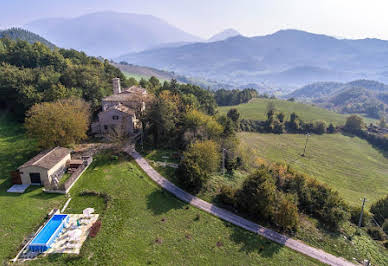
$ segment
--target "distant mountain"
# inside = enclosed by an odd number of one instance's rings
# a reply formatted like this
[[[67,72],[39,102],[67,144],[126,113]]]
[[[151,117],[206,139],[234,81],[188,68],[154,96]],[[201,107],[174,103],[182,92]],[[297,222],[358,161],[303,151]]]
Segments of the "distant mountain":
[[[241,34],[237,31],[233,29],[227,29],[215,35],[208,39],[208,42],[213,42],[226,40],[226,39],[240,35]]]
[[[292,97],[297,98],[310,99],[312,100],[325,97],[330,97],[342,91],[344,91],[350,88],[363,88],[370,91],[388,93],[388,85],[377,81],[361,79],[362,80],[357,80],[346,83],[332,82],[319,82],[310,84],[303,87],[294,91],[287,96],[288,98]]]
[[[181,30],[154,16],[134,14],[110,12],[100,12],[89,14],[74,18],[65,19],[61,18],[47,19],[37,20],[25,25],[26,28],[39,34],[46,38],[51,40],[59,46],[66,48],[72,48],[84,51],[90,55],[101,56],[108,58],[113,58],[125,53],[140,51],[165,43],[184,42],[195,42],[201,40],[197,37],[189,34]]]
[[[388,41],[372,39],[355,40],[337,39],[333,37],[294,30],[282,30],[273,34],[249,38],[239,35],[220,42],[195,43],[177,47],[165,48],[127,54],[118,58],[130,63],[151,66],[183,74],[208,78],[238,85],[250,83],[259,83],[263,82],[275,86],[296,88],[315,81],[323,82],[328,81],[346,82],[357,79],[372,79],[388,83]]]
[[[26,30],[19,28],[12,28],[4,30],[0,30],[0,38],[7,38],[13,40],[23,40],[28,42],[31,43],[39,42],[51,48],[55,48],[55,45],[38,35],[27,30]]]
[[[388,85],[376,81],[368,80],[357,80],[346,83],[330,82],[313,83],[303,87],[286,96],[288,98],[294,97],[295,98],[306,101],[311,101],[325,108],[344,113],[365,113],[373,118],[377,118],[381,115],[386,114],[385,112],[388,108]]]
[[[132,76],[136,78],[140,78],[140,77],[148,79],[152,76],[157,78],[162,81],[167,80],[176,79],[178,82],[194,84],[203,88],[208,88],[214,90],[222,88],[231,89],[236,88],[229,84],[221,83],[211,80],[207,80],[194,77],[189,77],[182,75],[177,75],[176,73],[172,72],[165,71],[154,68],[136,65],[125,63],[123,62],[117,63],[114,62],[111,64],[118,68],[125,74],[128,76]],[[247,86],[250,88],[252,86]],[[246,86],[243,87],[246,88]]]

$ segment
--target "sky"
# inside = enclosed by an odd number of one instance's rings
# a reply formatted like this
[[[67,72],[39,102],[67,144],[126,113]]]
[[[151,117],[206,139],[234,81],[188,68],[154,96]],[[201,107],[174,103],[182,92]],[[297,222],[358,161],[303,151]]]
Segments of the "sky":
[[[376,38],[388,40],[388,0],[0,0],[0,28],[7,28],[13,26],[20,26],[37,19],[51,17],[76,17],[84,14],[107,10],[130,13],[149,14],[163,19],[169,23],[187,32],[203,38],[207,38],[227,28],[233,28],[246,36],[255,36],[269,34],[281,29],[296,29],[339,37],[350,38]]]

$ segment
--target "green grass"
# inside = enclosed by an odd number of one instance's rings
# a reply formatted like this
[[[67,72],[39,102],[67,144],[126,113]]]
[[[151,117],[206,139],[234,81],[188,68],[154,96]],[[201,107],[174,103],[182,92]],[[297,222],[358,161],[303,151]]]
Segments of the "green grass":
[[[22,126],[14,121],[8,116],[1,114],[0,117],[0,238],[0,264],[4,263],[9,259],[15,256],[24,238],[31,234],[39,227],[47,213],[53,208],[59,206],[64,201],[64,197],[53,194],[45,194],[40,187],[32,186],[23,194],[6,193],[6,190],[12,186],[10,176],[10,172],[16,170],[16,168],[29,159],[38,152],[36,144],[25,137],[24,131]]]
[[[178,200],[173,196],[161,189],[149,179],[135,163],[121,157],[119,161],[112,161],[109,152],[97,157],[71,191],[72,199],[67,212],[81,212],[84,207],[93,207],[101,214],[102,226],[96,238],[88,239],[85,243],[79,256],[63,255],[51,255],[30,263],[34,264],[52,264],[61,265],[65,264],[82,265],[143,265],[147,264],[168,265],[315,265],[317,262],[291,250],[264,239],[254,234],[233,226]],[[85,189],[107,193],[111,198],[106,207],[102,199],[94,196],[83,197],[78,194]]]
[[[332,188],[338,191],[345,200],[349,203],[359,207],[361,203],[360,198],[365,196],[368,200],[368,207],[372,203],[386,194],[388,190],[388,155],[377,150],[366,141],[356,137],[345,136],[341,134],[312,135],[309,139],[307,148],[306,157],[301,157],[306,139],[305,135],[295,134],[285,134],[281,135],[269,134],[247,133],[239,133],[240,139],[256,150],[258,156],[272,161],[287,162],[295,169],[310,175],[327,184]]]
[[[371,260],[372,264],[381,265],[386,265],[388,262],[388,252],[378,243],[369,237],[365,230],[359,230],[359,234],[355,232],[357,227],[348,222],[346,222],[339,233],[326,232],[316,220],[301,214],[299,226],[299,229],[293,237],[301,240],[310,245],[324,250],[337,256],[341,256],[347,258],[350,262],[354,257],[360,261],[367,259]],[[247,176],[247,173],[236,171],[233,176],[212,175],[203,189],[199,192],[197,196],[209,202],[218,203],[216,199],[222,186],[226,184],[235,187],[240,187]],[[175,174],[175,169],[168,167],[164,167],[153,164],[154,168],[165,177],[177,185],[179,183]],[[145,155],[146,158],[156,157],[160,154],[165,154],[169,152],[165,150],[158,152],[158,150],[150,150],[149,154]],[[174,153],[170,150],[170,154]],[[253,151],[252,156],[255,155]]]
[[[124,74],[126,78],[131,78],[131,77],[135,79],[139,82],[142,78],[148,80],[151,76],[135,74],[136,73],[131,73],[123,71],[123,75]],[[160,82],[168,81],[170,81],[165,79],[159,78],[158,78]]]
[[[266,109],[269,102],[273,102],[277,110],[285,113],[288,120],[290,113],[295,112],[303,121],[308,122],[318,120],[323,120],[329,123],[333,123],[336,125],[341,125],[345,124],[346,118],[348,115],[340,114],[321,108],[313,106],[309,104],[305,104],[296,102],[292,102],[284,100],[276,99],[254,98],[248,103],[235,106],[229,106],[219,107],[220,113],[225,113],[232,108],[237,108],[241,114],[243,118],[247,119],[260,120],[266,120]],[[375,122],[375,120],[371,119],[364,119],[366,123]]]

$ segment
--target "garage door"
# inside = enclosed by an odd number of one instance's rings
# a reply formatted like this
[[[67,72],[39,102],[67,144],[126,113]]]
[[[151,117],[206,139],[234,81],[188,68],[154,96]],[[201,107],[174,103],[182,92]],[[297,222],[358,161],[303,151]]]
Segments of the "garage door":
[[[40,173],[30,173],[31,184],[32,183],[41,184],[41,182]]]

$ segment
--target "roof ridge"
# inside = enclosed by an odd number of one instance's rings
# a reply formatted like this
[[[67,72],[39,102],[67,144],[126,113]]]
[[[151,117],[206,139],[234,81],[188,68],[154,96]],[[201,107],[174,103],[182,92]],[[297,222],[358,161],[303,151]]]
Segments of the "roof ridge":
[[[44,155],[36,161],[33,163],[32,164],[32,165],[36,165],[36,163],[37,163],[47,156],[49,154],[54,151],[54,150],[58,148],[58,146],[55,147],[50,150]]]

